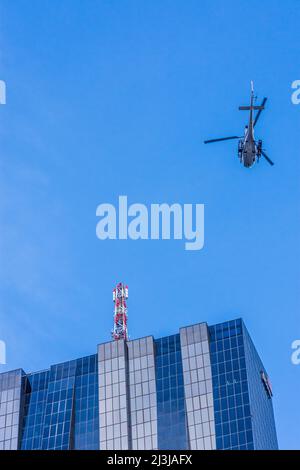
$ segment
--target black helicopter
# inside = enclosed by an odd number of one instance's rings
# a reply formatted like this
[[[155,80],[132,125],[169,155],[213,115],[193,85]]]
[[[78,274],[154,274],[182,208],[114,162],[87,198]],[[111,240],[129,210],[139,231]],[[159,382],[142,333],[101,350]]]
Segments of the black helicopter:
[[[249,124],[245,126],[244,136],[233,136],[222,138],[208,140],[204,141],[205,144],[228,140],[235,139],[240,139],[238,145],[238,156],[241,162],[244,166],[248,168],[252,167],[254,163],[258,162],[261,156],[262,156],[267,160],[269,164],[273,166],[274,164],[266,154],[262,147],[262,140],[256,141],[254,135],[254,128],[260,116],[261,112],[265,109],[265,105],[267,98],[265,97],[262,102],[260,106],[255,106],[254,103],[255,99],[253,81],[251,81],[251,95],[250,106],[240,106],[239,110],[250,110]],[[253,113],[254,109],[258,111],[255,117],[253,117]]]

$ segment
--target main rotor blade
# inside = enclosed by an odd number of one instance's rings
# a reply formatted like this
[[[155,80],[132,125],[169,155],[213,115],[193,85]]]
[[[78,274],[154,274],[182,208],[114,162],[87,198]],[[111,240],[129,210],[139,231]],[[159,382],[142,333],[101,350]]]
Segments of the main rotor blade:
[[[268,157],[264,151],[261,151],[261,153],[268,162],[269,164],[273,166],[274,164],[270,158]]]
[[[231,136],[229,137],[221,138],[208,140],[204,141],[205,144],[210,143],[218,142],[220,141],[224,141],[232,139],[238,139],[241,137],[237,136]]]
[[[265,97],[262,102],[261,105],[261,109],[259,109],[258,113],[256,114],[253,124],[253,126],[254,128],[259,118],[261,113],[264,108],[265,104],[267,100],[267,98]]]

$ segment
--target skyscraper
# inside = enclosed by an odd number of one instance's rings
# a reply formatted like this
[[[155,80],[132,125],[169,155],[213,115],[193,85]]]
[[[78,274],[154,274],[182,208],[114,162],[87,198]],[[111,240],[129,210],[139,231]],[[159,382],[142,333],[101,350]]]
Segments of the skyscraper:
[[[122,339],[100,344],[96,354],[90,356],[51,366],[49,370],[27,374],[21,369],[0,374],[0,449],[179,449],[278,449],[272,402],[272,389],[268,376],[242,320],[238,319],[212,326],[203,323],[181,328],[179,333],[156,340],[151,336],[129,341]]]

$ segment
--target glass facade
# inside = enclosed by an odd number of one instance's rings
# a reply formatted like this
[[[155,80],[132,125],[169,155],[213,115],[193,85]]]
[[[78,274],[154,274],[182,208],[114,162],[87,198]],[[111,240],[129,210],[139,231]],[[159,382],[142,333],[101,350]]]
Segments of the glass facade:
[[[21,448],[25,450],[30,449],[54,449],[58,450],[77,449],[98,449],[99,435],[97,361],[97,354],[76,360],[52,366],[49,371],[45,371],[24,376],[25,388],[25,396],[22,431]]]
[[[20,369],[3,374],[0,374],[0,450],[15,450],[19,448],[19,437],[20,415],[21,405],[23,393],[22,386],[22,379],[23,371]]]
[[[206,322],[180,329],[181,346],[183,362],[184,386],[187,414],[187,419],[189,439],[189,445],[192,450],[216,450],[213,395],[213,388],[210,356],[209,349],[209,334]]]
[[[241,320],[236,320],[210,327],[210,345],[212,369],[214,402],[217,449],[229,449],[250,450],[254,448],[252,426],[246,366],[244,340]]]
[[[242,324],[243,332],[245,355],[249,396],[251,407],[253,438],[254,448],[257,450],[261,450],[265,449],[276,450],[278,447],[272,401],[272,397],[265,388],[262,378],[262,374],[263,372],[266,378],[268,375],[257,352],[250,336],[244,324]]]
[[[180,337],[178,333],[177,335],[169,336],[155,341],[156,359],[157,404],[158,449],[187,449],[188,445],[185,402],[182,361],[181,352]]]
[[[132,442],[131,448],[135,450],[144,449],[158,449],[157,434],[157,389],[155,377],[154,350],[154,342],[152,337],[147,337],[133,341],[127,342],[128,348],[129,394],[130,398],[130,422]]]
[[[100,442],[99,449],[106,450],[116,449],[123,450],[127,449],[131,446],[130,441],[129,413],[128,384],[128,363],[126,355],[126,344],[121,341],[107,343],[99,345],[98,350],[99,390],[100,435]]]
[[[182,450],[195,449],[228,449],[241,450],[278,449],[272,402],[272,392],[267,373],[242,320],[238,319],[209,327],[204,323],[181,328],[179,334],[156,339],[150,336],[131,341],[121,340],[98,345],[98,354],[51,366],[49,370],[28,374],[21,369],[0,374],[0,450],[21,449],[25,450],[38,449],[109,449],[113,450],[140,449]]]
[[[74,405],[75,409],[74,416],[74,448],[84,450],[95,450],[99,448],[99,409],[98,386],[98,358],[96,354],[88,357],[79,359],[76,361],[77,365],[75,383],[75,392]]]
[[[23,422],[22,427],[23,429],[21,445],[21,449],[25,450],[28,449],[41,449],[42,441],[42,435],[46,403],[49,378],[49,371],[44,371],[39,373],[29,374],[25,379],[25,398]]]

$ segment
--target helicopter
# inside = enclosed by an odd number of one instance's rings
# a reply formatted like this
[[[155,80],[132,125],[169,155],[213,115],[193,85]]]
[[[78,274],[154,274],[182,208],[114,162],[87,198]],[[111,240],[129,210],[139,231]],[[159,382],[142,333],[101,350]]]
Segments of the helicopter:
[[[246,168],[250,168],[256,163],[258,163],[261,156],[262,156],[267,160],[270,165],[274,165],[273,161],[270,159],[262,148],[262,140],[256,141],[254,135],[254,128],[262,112],[265,108],[267,97],[264,98],[260,106],[254,105],[256,98],[254,95],[254,88],[253,81],[251,81],[251,93],[250,106],[240,106],[238,110],[245,110],[250,111],[249,120],[249,124],[245,126],[244,136],[233,136],[203,141],[205,144],[234,139],[239,139],[238,146],[238,156],[241,162]],[[253,111],[257,111],[255,118],[253,115]]]

